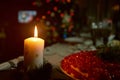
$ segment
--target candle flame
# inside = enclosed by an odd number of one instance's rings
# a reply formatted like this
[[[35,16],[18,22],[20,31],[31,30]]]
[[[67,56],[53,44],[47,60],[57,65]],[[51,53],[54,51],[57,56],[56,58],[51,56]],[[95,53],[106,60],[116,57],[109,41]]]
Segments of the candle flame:
[[[34,37],[38,37],[37,25],[36,27],[35,25],[34,33]]]

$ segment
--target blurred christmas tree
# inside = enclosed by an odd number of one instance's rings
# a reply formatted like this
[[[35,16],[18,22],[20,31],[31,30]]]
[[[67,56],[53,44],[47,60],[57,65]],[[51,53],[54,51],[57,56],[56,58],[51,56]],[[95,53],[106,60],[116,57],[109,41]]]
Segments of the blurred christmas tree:
[[[79,16],[79,9],[75,2],[77,0],[36,0],[32,2],[32,5],[36,7],[37,7],[38,13],[39,11],[37,18],[36,18],[38,21],[42,19],[45,22],[46,26],[49,26],[53,32],[53,34],[55,37],[56,39],[56,34],[61,38],[65,38],[69,36],[75,36],[76,30],[77,32],[80,24],[80,23],[78,19],[80,19]],[[54,40],[55,42],[55,39]]]

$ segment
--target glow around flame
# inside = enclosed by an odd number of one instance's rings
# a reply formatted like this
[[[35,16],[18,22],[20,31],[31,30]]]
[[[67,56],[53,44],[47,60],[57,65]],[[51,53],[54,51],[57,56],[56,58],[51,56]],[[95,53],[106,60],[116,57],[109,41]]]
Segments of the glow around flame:
[[[38,33],[37,26],[35,26],[34,33],[34,37],[38,37]]]

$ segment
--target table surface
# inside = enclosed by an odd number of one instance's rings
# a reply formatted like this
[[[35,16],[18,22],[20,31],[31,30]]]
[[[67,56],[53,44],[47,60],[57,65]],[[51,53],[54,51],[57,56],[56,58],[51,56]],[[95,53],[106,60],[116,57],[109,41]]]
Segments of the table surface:
[[[93,43],[87,43],[87,41],[85,43],[80,44],[76,44],[72,45],[68,43],[67,44],[63,43],[56,43],[52,45],[45,48],[44,53],[44,57],[47,62],[48,60],[48,63],[50,63],[52,67],[51,71],[51,75],[49,79],[47,80],[73,80],[73,79],[69,77],[61,71],[60,66],[61,60],[65,58],[64,57],[76,52],[80,51],[81,50],[95,50],[96,48],[92,45],[91,44]],[[11,69],[0,71],[0,80],[30,80],[26,78],[21,78],[19,72],[20,70],[17,68],[13,68],[15,69]],[[88,41],[88,42],[92,42],[90,41]],[[46,76],[45,74],[44,76]]]
[[[46,65],[45,68],[42,73],[43,73],[42,75],[42,80],[74,80],[68,76],[61,71],[60,66],[61,60],[65,59],[63,58],[69,55],[73,54],[82,50],[96,50],[95,46],[92,45],[91,41],[87,40],[86,41],[82,40],[84,41],[81,45],[81,43],[76,44],[72,45],[74,44],[64,43],[56,43],[52,45],[45,48],[44,53],[44,62],[45,60],[48,64],[49,62],[49,65]],[[19,67],[12,68],[14,67],[4,70],[0,70],[0,80],[36,80],[40,80],[41,78],[41,71],[40,74],[34,75],[36,76],[32,79],[31,79],[31,75],[30,78],[25,72],[24,74],[23,69],[21,63],[18,63],[17,66]],[[47,78],[48,75],[48,79],[43,79],[43,78]],[[38,79],[35,78],[38,77]],[[14,60],[16,60],[15,58]],[[44,71],[45,70],[47,71]],[[46,75],[43,75],[44,74]]]

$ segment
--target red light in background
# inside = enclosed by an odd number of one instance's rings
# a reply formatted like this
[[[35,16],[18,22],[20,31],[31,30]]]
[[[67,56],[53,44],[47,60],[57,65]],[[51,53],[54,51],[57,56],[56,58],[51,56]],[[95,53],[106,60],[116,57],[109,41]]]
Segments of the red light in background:
[[[59,2],[59,0],[55,0],[55,2]]]
[[[58,9],[56,6],[52,9],[55,11],[59,10]]]
[[[70,1],[72,0],[67,0],[68,3],[72,2]]]
[[[46,0],[46,3],[49,3],[50,1],[51,0]]]
[[[62,0],[63,3],[65,3],[65,0]]]
[[[32,2],[32,5],[35,6],[36,4],[36,2]]]
[[[62,12],[60,15],[63,19],[64,15]]]
[[[70,12],[70,16],[74,16],[74,12]]]
[[[38,17],[37,16],[36,21],[39,21],[41,19]]]
[[[49,14],[50,16],[51,13],[50,9],[49,11],[48,9],[47,14]]]

